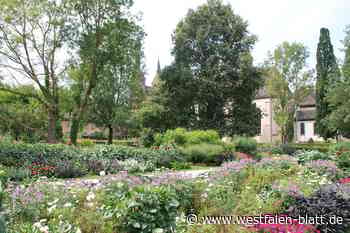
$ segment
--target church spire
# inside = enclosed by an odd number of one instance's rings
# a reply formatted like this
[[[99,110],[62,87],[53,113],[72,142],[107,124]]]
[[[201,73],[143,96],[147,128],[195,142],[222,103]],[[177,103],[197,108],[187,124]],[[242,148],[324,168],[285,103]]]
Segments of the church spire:
[[[157,74],[160,74],[161,71],[160,60],[158,56],[157,70]]]

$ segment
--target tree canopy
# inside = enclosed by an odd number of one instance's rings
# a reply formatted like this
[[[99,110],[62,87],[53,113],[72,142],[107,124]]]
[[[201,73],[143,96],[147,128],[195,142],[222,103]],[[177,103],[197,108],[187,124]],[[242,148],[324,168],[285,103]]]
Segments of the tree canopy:
[[[258,133],[260,125],[260,112],[252,102],[261,83],[261,73],[258,68],[253,66],[253,60],[250,53],[257,38],[248,31],[248,23],[234,13],[230,5],[226,5],[217,0],[210,0],[205,4],[194,10],[190,10],[186,16],[177,26],[173,36],[174,47],[172,53],[175,59],[174,64],[163,69],[160,78],[163,83],[161,89],[165,96],[165,113],[169,115],[171,120],[170,124],[188,128],[215,129],[223,134],[232,135],[244,134],[249,135],[254,135]]]

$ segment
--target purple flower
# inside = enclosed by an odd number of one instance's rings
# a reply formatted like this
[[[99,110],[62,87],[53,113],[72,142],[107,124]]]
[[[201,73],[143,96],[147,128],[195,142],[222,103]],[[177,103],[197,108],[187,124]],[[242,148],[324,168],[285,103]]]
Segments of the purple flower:
[[[339,171],[339,170],[334,162],[326,160],[315,160],[317,161],[312,161],[306,164],[306,168],[307,167],[317,172],[319,172],[322,174],[326,173],[329,175],[335,176]]]

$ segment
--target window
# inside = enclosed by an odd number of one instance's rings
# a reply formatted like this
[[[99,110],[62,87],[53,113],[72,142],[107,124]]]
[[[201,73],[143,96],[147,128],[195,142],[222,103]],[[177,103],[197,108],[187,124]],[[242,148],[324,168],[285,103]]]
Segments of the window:
[[[305,135],[305,123],[303,122],[301,123],[300,124],[300,135],[303,136]]]

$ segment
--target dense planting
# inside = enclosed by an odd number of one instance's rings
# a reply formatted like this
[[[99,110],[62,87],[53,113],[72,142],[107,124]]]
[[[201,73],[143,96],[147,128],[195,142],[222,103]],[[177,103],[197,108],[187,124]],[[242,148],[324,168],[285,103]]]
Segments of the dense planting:
[[[32,144],[21,144],[0,143],[0,164],[4,166],[10,179],[13,180],[22,180],[29,177],[42,176],[50,177],[53,176],[60,178],[68,178],[79,177],[88,174],[98,174],[103,171],[112,174],[121,171],[139,172],[152,171],[156,168],[165,167],[170,168],[173,161],[182,162],[184,159],[180,152],[171,147],[161,147],[152,149],[136,148],[121,146],[95,146],[91,148],[81,149],[64,145]]]
[[[39,233],[43,232],[56,233],[66,232],[71,233],[99,232],[108,233],[136,233],[172,232],[191,233],[206,232],[210,233],[221,232],[235,233],[264,232],[299,232],[303,233],[330,232],[348,233],[350,224],[350,187],[348,165],[342,162],[348,151],[342,147],[336,147],[329,153],[314,151],[298,151],[292,156],[276,154],[266,151],[257,150],[255,155],[240,160],[230,144],[221,144],[200,143],[185,146],[177,150],[170,146],[158,146],[150,149],[115,146],[97,146],[81,149],[60,145],[50,146],[42,144],[35,145],[17,144],[4,144],[1,151],[8,156],[12,156],[16,163],[10,164],[8,157],[2,157],[4,161],[0,177],[7,190],[2,194],[8,233]],[[343,220],[342,225],[302,224],[294,220],[288,224],[270,224],[264,223],[247,226],[240,224],[229,225],[221,224],[189,225],[186,221],[187,214],[196,214],[199,219],[203,216],[238,216],[285,215],[289,217],[322,215],[326,218],[337,217]],[[137,176],[132,173],[152,171],[158,167],[167,165],[180,168],[188,168],[187,160],[205,161],[209,159],[217,159],[231,151],[231,159],[222,159],[222,166],[209,173],[193,179],[191,173],[168,172],[156,173],[152,176]],[[39,179],[34,182],[28,178],[44,176],[52,176],[64,178],[81,176],[88,173],[93,174],[104,174],[99,179],[91,180],[63,180],[56,182],[45,179]],[[247,153],[247,149],[255,150],[247,139],[237,139],[235,147]],[[26,167],[16,166],[20,162],[32,164]],[[22,157],[16,155],[15,149],[22,149]],[[21,186],[20,180],[27,179]]]

